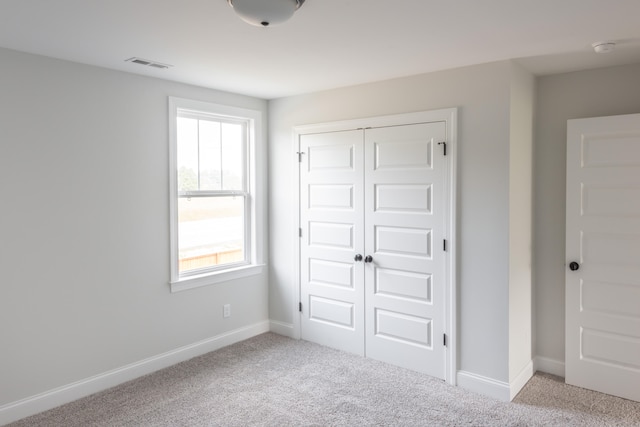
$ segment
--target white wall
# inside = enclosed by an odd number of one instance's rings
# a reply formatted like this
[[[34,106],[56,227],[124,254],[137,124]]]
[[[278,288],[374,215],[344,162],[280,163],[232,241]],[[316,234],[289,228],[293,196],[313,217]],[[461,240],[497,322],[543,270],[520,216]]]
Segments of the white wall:
[[[173,294],[169,293],[168,95],[261,110],[266,124],[266,101],[0,49],[0,194],[3,198],[0,213],[0,326],[0,408],[13,402],[190,344],[268,320],[267,274]],[[232,318],[222,319],[222,304],[232,304]]]
[[[511,62],[500,62],[368,84],[270,101],[269,110],[270,253],[271,257],[270,290],[270,318],[282,325],[291,325],[297,301],[295,297],[294,256],[294,170],[296,166],[292,140],[292,126],[459,106],[458,193],[459,315],[459,369],[503,382],[508,382],[509,216],[509,188],[510,88]]]
[[[535,307],[535,351],[540,360],[539,368],[562,375],[564,371],[565,311],[565,225],[566,167],[566,123],[568,119],[640,113],[640,64],[630,65],[540,77],[537,84],[536,137],[534,152],[535,175],[534,184],[534,225],[535,247],[534,255]]]
[[[533,186],[532,182],[533,152],[533,134],[535,95],[535,77],[516,64],[512,64],[512,73],[510,98],[511,114],[510,132],[509,195],[509,217],[510,221],[509,238],[509,383],[515,382],[523,371],[527,369],[532,370],[532,210]],[[525,374],[523,378],[530,379]]]

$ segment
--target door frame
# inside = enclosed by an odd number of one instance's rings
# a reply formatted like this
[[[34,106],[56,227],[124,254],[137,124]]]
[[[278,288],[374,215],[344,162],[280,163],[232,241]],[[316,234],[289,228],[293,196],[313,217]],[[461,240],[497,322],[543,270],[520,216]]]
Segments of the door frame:
[[[445,350],[445,382],[456,386],[457,357],[457,241],[456,229],[457,221],[456,205],[457,195],[456,189],[457,143],[457,108],[443,109],[331,122],[294,126],[293,130],[292,153],[293,162],[292,179],[294,192],[293,203],[293,221],[291,231],[294,240],[293,273],[292,300],[293,338],[301,339],[301,323],[298,305],[301,299],[300,260],[301,253],[299,231],[301,226],[300,217],[300,191],[299,158],[300,137],[306,134],[341,131],[374,127],[394,126],[434,122],[445,122],[447,139],[446,149],[449,160],[445,165],[445,174],[444,181],[446,204],[444,236],[449,244],[445,256],[445,312],[444,327],[447,338],[447,344]]]

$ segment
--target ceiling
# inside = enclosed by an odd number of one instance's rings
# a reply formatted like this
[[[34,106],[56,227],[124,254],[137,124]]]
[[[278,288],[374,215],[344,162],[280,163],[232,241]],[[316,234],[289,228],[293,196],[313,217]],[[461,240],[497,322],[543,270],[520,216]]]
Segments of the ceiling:
[[[250,26],[239,19],[224,0],[0,0],[0,46],[11,49],[269,99],[500,60],[515,59],[537,75],[640,62],[640,0],[307,0],[290,21],[280,26],[266,28]],[[603,40],[617,41],[616,51],[608,54],[594,54],[591,43]],[[165,70],[124,62],[132,56],[173,66]]]

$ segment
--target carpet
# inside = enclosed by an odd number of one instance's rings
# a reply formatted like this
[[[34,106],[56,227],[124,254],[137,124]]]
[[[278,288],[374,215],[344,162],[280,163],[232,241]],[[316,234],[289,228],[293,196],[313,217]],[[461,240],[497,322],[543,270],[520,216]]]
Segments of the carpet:
[[[512,403],[502,402],[455,387],[428,376],[390,365],[303,341],[293,340],[270,332],[233,345],[11,424],[12,427],[53,426],[280,426],[602,426],[640,426],[640,403],[630,401],[566,385],[561,378],[539,373],[532,378]]]

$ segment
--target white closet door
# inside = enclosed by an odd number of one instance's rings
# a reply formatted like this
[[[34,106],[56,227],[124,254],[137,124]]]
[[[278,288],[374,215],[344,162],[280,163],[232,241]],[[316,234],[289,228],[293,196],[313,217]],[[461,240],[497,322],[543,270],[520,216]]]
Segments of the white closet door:
[[[443,339],[445,316],[445,254],[443,245],[445,225],[444,174],[444,147],[437,144],[446,140],[446,126],[444,122],[366,129],[365,135],[365,256],[371,256],[371,261],[365,263],[366,337],[366,356],[381,360],[444,379],[445,375],[445,350]]]
[[[301,334],[304,339],[364,356],[364,283],[363,278],[364,262],[355,260],[356,254],[363,254],[364,231],[363,224],[363,135],[361,130],[302,135],[300,139],[300,150],[304,153],[300,167],[300,221],[302,232],[300,249],[301,301],[302,305]]]
[[[445,379],[445,348],[443,337],[445,329],[446,253],[443,247],[448,216],[445,186],[445,146],[437,144],[447,139],[446,121],[300,135],[300,150],[303,154],[300,166],[300,218],[301,230],[300,251],[301,335],[303,339],[373,358],[428,374]]]
[[[568,121],[566,249],[567,259],[566,292],[566,383],[634,400],[640,401],[640,114],[632,115],[573,120]]]

